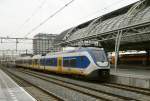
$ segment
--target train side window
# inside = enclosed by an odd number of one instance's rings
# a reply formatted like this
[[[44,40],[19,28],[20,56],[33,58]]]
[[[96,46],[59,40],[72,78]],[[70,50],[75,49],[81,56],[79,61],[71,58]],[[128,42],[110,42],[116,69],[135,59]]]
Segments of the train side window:
[[[49,59],[47,57],[45,60],[45,65],[48,66],[49,64]]]
[[[76,67],[76,59],[71,59],[70,62],[70,67]]]
[[[77,66],[77,62],[76,59],[64,59],[63,62],[63,66],[66,67],[76,67]]]
[[[80,58],[81,62],[84,61],[84,56],[81,56]]]
[[[40,63],[41,65],[45,65],[45,60],[44,59],[40,59]]]
[[[53,66],[54,62],[53,59],[50,59],[50,63],[49,61],[50,66]]]
[[[63,60],[63,66],[65,67],[69,67],[69,60],[65,59],[67,60]]]
[[[57,59],[55,58],[51,58],[49,62],[49,65],[52,66],[56,66],[57,64]]]

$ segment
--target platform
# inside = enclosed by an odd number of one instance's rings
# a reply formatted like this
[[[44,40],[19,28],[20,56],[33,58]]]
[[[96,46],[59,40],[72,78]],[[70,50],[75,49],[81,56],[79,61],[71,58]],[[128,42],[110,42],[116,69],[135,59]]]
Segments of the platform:
[[[117,73],[114,68],[111,68],[111,82],[114,83],[124,84],[126,85],[133,86],[137,87],[146,88],[150,89],[150,69],[140,69],[134,68],[136,69],[132,68],[133,69],[129,68],[123,69],[118,68],[117,71]]]
[[[26,92],[23,88],[18,85],[5,73],[0,69],[0,101],[36,101],[31,95]]]

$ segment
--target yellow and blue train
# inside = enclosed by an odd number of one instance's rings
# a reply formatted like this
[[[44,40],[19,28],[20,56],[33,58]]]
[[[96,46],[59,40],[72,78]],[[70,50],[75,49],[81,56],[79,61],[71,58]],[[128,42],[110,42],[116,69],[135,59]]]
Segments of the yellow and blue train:
[[[70,51],[62,52],[51,53],[44,56],[40,56],[38,55],[31,57],[22,57],[18,58],[15,62],[16,66],[27,68],[37,69],[39,70],[50,71],[63,74],[77,75],[91,77],[93,78],[109,76],[110,66],[106,55],[104,50],[100,48],[81,48],[74,50]]]

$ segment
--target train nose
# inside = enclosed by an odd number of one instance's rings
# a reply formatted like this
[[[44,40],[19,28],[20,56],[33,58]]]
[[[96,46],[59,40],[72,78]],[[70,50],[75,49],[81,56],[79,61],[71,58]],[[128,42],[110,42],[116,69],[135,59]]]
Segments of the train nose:
[[[109,63],[105,61],[100,61],[102,62],[97,62],[97,65],[102,67],[110,65],[109,64]]]
[[[88,76],[88,77],[94,80],[101,80],[109,78],[110,74],[110,73],[109,69],[99,69],[94,71]]]

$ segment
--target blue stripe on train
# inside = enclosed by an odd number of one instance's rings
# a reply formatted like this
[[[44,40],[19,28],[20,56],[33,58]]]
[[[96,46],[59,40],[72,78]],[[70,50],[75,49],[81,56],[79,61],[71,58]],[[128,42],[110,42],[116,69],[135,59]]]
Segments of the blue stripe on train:
[[[43,59],[40,59],[40,64],[44,66],[44,65],[47,66],[57,66],[57,58],[47,58]]]
[[[90,63],[89,59],[85,56],[74,56],[70,57],[63,57],[63,67],[77,68],[82,68],[83,69],[88,67]],[[67,60],[71,63],[67,65],[65,65],[65,61],[67,61]],[[73,62],[73,60],[74,60],[74,61]]]
[[[74,68],[82,68],[83,69],[88,67],[90,63],[89,59],[85,56],[74,56],[70,57],[63,57],[62,63],[63,65],[63,67]],[[40,61],[41,65],[44,65],[45,63],[45,66],[57,66],[57,58],[47,58],[45,59],[41,59]]]

